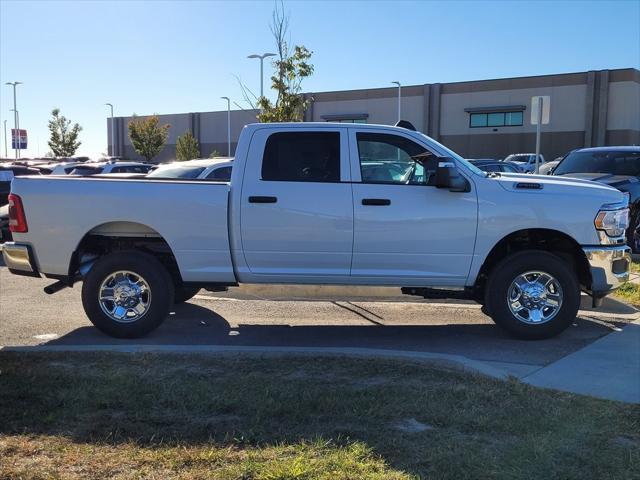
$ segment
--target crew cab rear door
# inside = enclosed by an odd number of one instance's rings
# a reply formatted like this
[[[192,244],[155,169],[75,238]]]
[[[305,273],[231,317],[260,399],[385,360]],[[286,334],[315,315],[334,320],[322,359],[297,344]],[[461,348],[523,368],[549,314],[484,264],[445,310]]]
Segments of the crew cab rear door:
[[[437,155],[410,135],[402,132],[391,132],[363,127],[350,127],[350,134],[354,206],[354,243],[351,275],[355,283],[377,284],[463,286],[467,278],[474,251],[477,221],[477,199],[473,182],[469,192],[453,192],[435,187],[429,166],[437,165]],[[427,168],[414,160],[426,157]]]
[[[338,126],[316,127],[292,127],[280,128],[265,126],[252,134],[243,177],[240,212],[241,239],[245,265],[236,265],[242,281],[307,282],[336,282],[350,275],[353,235],[353,212],[347,130]]]

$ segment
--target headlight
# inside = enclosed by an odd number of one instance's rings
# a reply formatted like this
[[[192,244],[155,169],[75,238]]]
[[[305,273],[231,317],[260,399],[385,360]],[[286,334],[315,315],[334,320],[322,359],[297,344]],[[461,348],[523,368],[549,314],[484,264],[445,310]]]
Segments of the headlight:
[[[595,227],[598,230],[604,231],[609,237],[619,237],[624,235],[625,230],[628,226],[629,222],[629,208],[622,208],[624,209],[610,210],[603,210],[599,211],[594,221]]]

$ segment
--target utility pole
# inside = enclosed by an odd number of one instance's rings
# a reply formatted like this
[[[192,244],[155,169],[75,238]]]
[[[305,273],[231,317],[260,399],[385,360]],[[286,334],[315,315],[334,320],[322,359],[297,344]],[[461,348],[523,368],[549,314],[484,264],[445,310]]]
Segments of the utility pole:
[[[6,127],[7,121],[6,119],[3,121],[4,125],[4,140],[5,154],[5,158],[8,158],[7,145],[7,131]]]
[[[392,84],[396,84],[398,87],[398,103],[397,105],[398,117],[397,121],[400,122],[402,118],[401,117],[401,83],[398,81],[393,81]]]
[[[230,98],[225,96],[224,96],[220,99],[225,99],[227,102],[228,107],[227,112],[227,127],[228,153],[227,157],[231,157],[231,124],[230,103]]]
[[[13,87],[14,119],[14,126],[16,138],[16,143],[15,156],[16,160],[20,158],[20,139],[19,123],[17,106],[16,93],[16,89],[17,85],[22,84],[22,82],[15,81],[13,82],[6,82],[6,85],[10,85]]]

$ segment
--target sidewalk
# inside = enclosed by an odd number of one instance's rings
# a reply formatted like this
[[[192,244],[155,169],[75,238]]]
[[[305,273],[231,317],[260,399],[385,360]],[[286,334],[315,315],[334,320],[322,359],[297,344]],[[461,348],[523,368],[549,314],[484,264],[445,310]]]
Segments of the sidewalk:
[[[589,345],[520,379],[526,383],[539,387],[550,388],[614,400],[633,403],[640,403],[640,323],[636,321],[626,326],[620,331],[614,331]]]

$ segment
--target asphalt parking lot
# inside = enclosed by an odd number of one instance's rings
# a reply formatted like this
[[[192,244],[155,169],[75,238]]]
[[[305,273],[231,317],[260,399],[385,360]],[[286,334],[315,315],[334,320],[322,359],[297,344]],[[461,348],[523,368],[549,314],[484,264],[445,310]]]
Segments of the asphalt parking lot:
[[[80,299],[79,285],[50,296],[41,289],[51,281],[11,275],[5,267],[0,267],[0,346],[9,347],[45,345],[50,346],[119,346],[134,345],[157,346],[196,346],[201,349],[208,346],[285,347],[330,347],[397,350],[455,355],[484,362],[521,376],[558,360],[639,318],[636,309],[608,298],[604,310],[592,311],[585,296],[579,318],[571,328],[555,338],[543,341],[521,341],[509,337],[481,312],[478,305],[468,302],[434,302],[400,295],[396,289],[366,289],[368,296],[362,296],[362,291],[335,287],[241,287],[222,294],[214,294],[203,291],[188,303],[177,306],[162,326],[144,339],[118,340],[105,335],[94,328],[84,315]]]

